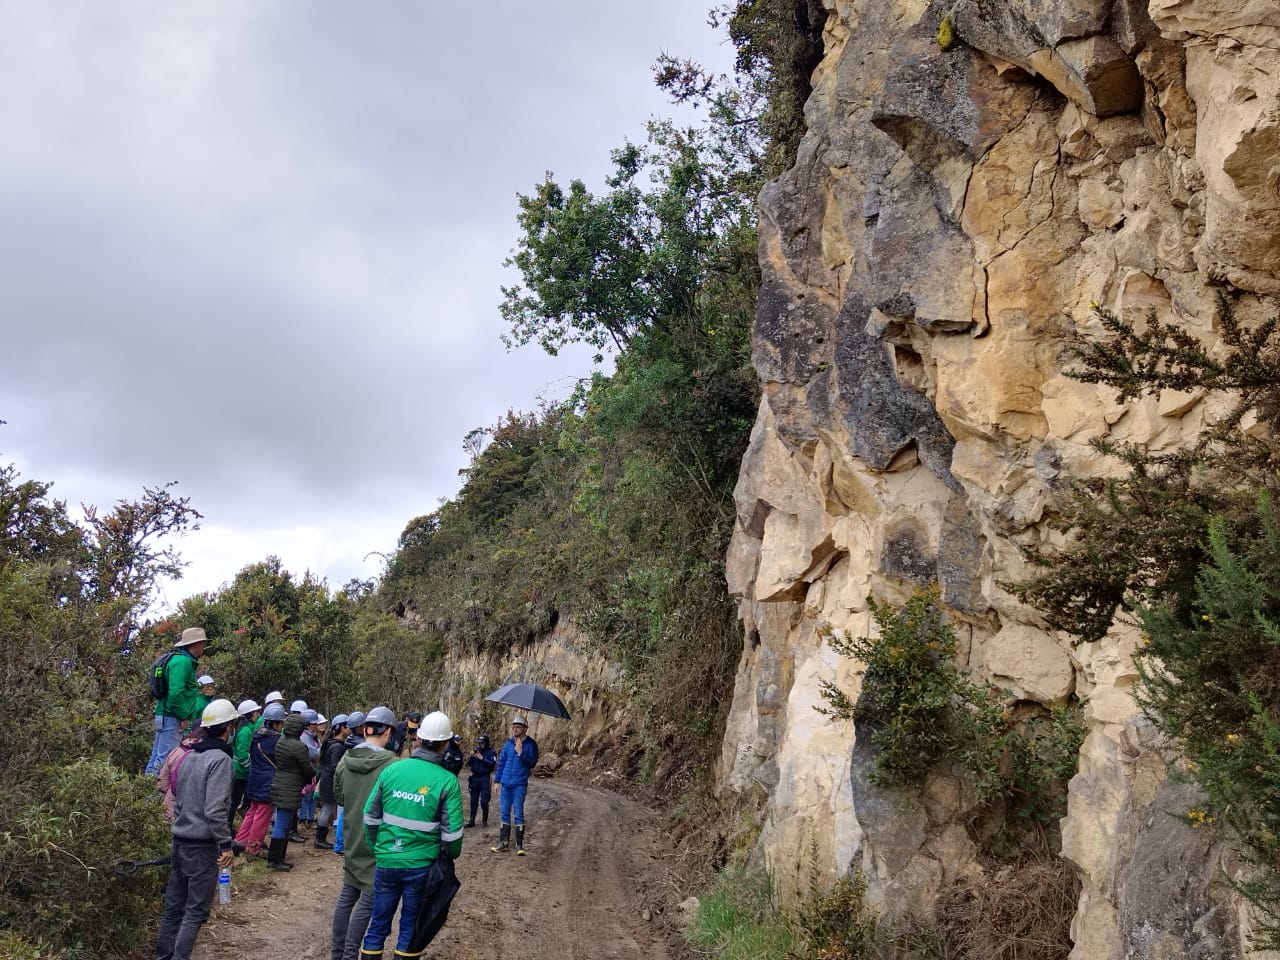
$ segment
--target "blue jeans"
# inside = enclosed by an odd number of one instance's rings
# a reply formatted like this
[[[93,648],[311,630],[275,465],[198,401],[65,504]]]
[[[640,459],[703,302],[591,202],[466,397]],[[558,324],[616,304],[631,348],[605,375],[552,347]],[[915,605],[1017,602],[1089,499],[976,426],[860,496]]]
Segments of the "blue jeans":
[[[499,801],[499,823],[513,823],[517,825],[524,825],[524,806],[527,790],[527,783],[514,786],[501,785]]]
[[[178,718],[160,715],[154,715],[154,736],[152,752],[144,770],[144,775],[151,776],[158,772],[169,752],[178,746],[180,742],[179,732],[181,723]]]
[[[417,913],[424,892],[429,871],[429,865],[411,868],[392,868],[376,867],[374,876],[373,911],[363,945],[364,952],[381,953],[390,930],[397,904],[401,906],[400,921],[396,950],[403,953],[407,952],[411,941]]]
[[[275,811],[271,834],[271,839],[276,840],[283,839],[288,836],[289,830],[295,810],[277,807]]]
[[[315,819],[316,805],[316,795],[314,791],[312,793],[303,795],[301,799],[301,803],[299,811],[299,819],[305,821],[311,821]]]

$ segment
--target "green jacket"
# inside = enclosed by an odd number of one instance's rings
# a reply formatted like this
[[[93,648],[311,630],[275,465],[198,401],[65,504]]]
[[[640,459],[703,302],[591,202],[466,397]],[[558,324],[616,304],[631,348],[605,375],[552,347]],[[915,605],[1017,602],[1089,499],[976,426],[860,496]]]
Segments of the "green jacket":
[[[234,778],[240,780],[247,780],[250,767],[250,748],[253,735],[259,728],[263,721],[261,715],[259,718],[251,723],[242,724],[235,736],[233,745],[234,763]]]
[[[202,709],[196,678],[196,659],[184,648],[177,648],[165,667],[168,686],[167,696],[156,702],[155,714],[172,717],[199,725]]]
[[[271,782],[270,799],[274,807],[297,811],[301,805],[301,791],[315,774],[306,745],[301,742],[299,735],[305,725],[303,718],[297,714],[288,716],[284,722],[283,734],[274,749],[275,772]]]
[[[346,751],[338,764],[334,776],[333,790],[337,804],[353,812],[362,811],[384,767],[398,759],[390,750],[370,744],[363,743]],[[353,823],[344,833],[344,883],[370,893],[373,889],[375,861],[363,829],[355,829]]]
[[[450,855],[456,857],[461,853],[463,833],[463,803],[457,777],[441,766],[439,755],[416,748],[411,757],[384,770],[364,807],[364,825],[377,866],[397,868],[421,867],[430,864],[439,856],[442,843],[447,843]],[[444,817],[440,816],[442,797],[444,801]]]

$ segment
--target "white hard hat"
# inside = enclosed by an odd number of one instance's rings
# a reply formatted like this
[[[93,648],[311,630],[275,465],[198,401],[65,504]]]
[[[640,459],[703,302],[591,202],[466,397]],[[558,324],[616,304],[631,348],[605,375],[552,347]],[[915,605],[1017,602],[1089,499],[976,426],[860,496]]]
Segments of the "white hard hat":
[[[417,738],[424,742],[434,742],[451,740],[453,734],[451,721],[443,712],[437,711],[427,715],[422,721],[417,731]]]
[[[211,727],[226,723],[237,719],[238,715],[236,708],[229,700],[219,698],[212,701],[205,707],[201,717],[201,727]]]
[[[202,686],[214,684],[216,680],[211,676],[206,674],[200,676],[197,680],[198,686]]]
[[[275,702],[283,702],[284,698],[280,691],[276,690],[277,691],[272,691],[267,694],[264,699],[264,705],[268,705]]]
[[[244,716],[262,709],[262,708],[254,699],[246,699],[239,704],[237,708],[237,712],[240,716]]]
[[[290,713],[303,713],[308,709],[308,705],[304,699],[298,699],[293,701],[289,709]]]
[[[315,722],[318,724],[326,724],[328,721],[326,717],[322,713],[318,713],[318,718]]]
[[[511,724],[514,725],[521,725],[526,727],[528,726],[527,722],[523,716],[517,716],[512,719]]]

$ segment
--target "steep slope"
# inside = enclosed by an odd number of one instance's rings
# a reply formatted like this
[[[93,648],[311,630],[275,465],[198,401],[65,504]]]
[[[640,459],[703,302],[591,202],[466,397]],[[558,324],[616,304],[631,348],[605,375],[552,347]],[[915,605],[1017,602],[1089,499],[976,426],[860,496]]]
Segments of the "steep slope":
[[[1068,477],[1104,475],[1118,468],[1088,445],[1099,437],[1174,450],[1220,412],[1197,392],[1120,405],[1110,391],[1064,377],[1070,338],[1099,334],[1091,303],[1131,318],[1155,311],[1212,343],[1215,288],[1230,288],[1246,323],[1270,310],[1263,296],[1280,291],[1280,16],[1269,0],[1020,0],[926,4],[917,0],[829,0],[824,59],[816,72],[798,162],[765,190],[760,218],[764,289],[754,331],[754,361],[765,391],[737,490],[737,520],[727,571],[747,636],[718,775],[728,793],[765,798],[764,856],[787,893],[804,883],[812,850],[829,877],[859,865],[870,877],[872,898],[895,909],[927,909],[947,882],[973,865],[974,847],[954,821],[955,798],[928,796],[913,810],[885,810],[866,796],[852,728],[817,714],[824,679],[856,695],[861,677],[824,639],[824,627],[865,635],[872,628],[867,596],[898,602],[923,583],[940,583],[973,674],[1004,686],[1017,699],[1045,705],[1081,698],[1089,727],[1063,828],[1063,851],[1084,884],[1073,929],[1074,958],[1240,955],[1236,910],[1203,837],[1165,813],[1186,806],[1131,696],[1137,630],[1118,624],[1098,643],[1079,643],[1053,630],[1001,585],[1029,574],[1021,549],[1053,542],[1047,523]],[[960,41],[944,52],[934,38],[949,10]]]

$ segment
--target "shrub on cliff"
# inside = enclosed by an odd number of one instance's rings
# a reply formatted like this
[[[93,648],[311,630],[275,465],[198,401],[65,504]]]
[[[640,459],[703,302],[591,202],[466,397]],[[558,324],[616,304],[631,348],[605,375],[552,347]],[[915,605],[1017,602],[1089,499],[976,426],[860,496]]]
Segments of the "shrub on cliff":
[[[1051,851],[1059,819],[1065,814],[1066,789],[1084,733],[1078,709],[1066,704],[1046,710],[1027,703],[1014,711],[1009,694],[990,684],[973,682],[957,663],[957,643],[936,589],[916,592],[900,610],[868,599],[878,629],[874,636],[828,635],[832,648],[866,666],[859,695],[853,699],[833,683],[823,682],[824,714],[856,722],[858,736],[867,738],[875,754],[871,780],[884,786],[921,785],[930,773],[947,770],[962,774],[972,787],[975,806],[992,814],[1004,827],[986,840],[988,848],[1003,855],[1018,855],[1028,848]]]
[[[1163,389],[1201,390],[1231,398],[1228,415],[1207,428],[1188,450],[1158,456],[1138,447],[1097,446],[1122,458],[1128,469],[1120,479],[1075,484],[1056,525],[1071,536],[1065,550],[1035,558],[1045,573],[1018,588],[1023,597],[1040,605],[1052,622],[1088,640],[1102,636],[1118,613],[1135,618],[1144,630],[1135,697],[1207,796],[1203,809],[1184,812],[1192,827],[1225,826],[1257,868],[1238,885],[1263,915],[1257,946],[1280,946],[1280,802],[1280,663],[1275,655],[1280,638],[1280,537],[1272,508],[1280,483],[1274,431],[1280,411],[1280,317],[1247,329],[1235,320],[1230,300],[1219,297],[1220,344],[1211,350],[1180,328],[1151,317],[1137,326],[1099,308],[1097,314],[1110,335],[1105,341],[1080,345],[1078,379],[1115,386],[1122,400],[1157,394]],[[1263,429],[1241,429],[1251,415]]]

